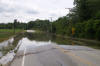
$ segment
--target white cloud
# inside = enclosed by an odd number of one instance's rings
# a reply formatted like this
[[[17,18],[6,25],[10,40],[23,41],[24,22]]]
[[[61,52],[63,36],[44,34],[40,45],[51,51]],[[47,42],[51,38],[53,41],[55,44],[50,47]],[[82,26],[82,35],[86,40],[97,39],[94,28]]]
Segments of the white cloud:
[[[58,18],[58,17],[65,16],[68,12],[69,11],[64,9],[67,8],[72,8],[73,6],[73,0],[0,0],[0,22],[13,22],[14,19],[18,19],[18,20],[27,22],[28,21],[38,19],[49,19],[49,17],[53,17],[54,20]]]

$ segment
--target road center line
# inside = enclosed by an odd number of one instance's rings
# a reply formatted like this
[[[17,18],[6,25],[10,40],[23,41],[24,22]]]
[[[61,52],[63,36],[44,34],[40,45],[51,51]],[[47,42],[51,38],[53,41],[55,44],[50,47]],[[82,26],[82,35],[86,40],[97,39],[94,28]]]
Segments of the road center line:
[[[80,57],[75,55],[74,53],[70,52],[69,52],[68,51],[64,49],[59,47],[60,46],[56,46],[56,48],[60,49],[61,51],[65,53],[65,52],[68,52],[68,53],[65,54],[67,54],[74,57],[80,61],[88,65],[89,66],[96,66],[90,62],[89,61],[84,59]]]
[[[25,60],[25,58],[26,48],[25,48],[22,60],[22,65],[20,66],[24,66]]]

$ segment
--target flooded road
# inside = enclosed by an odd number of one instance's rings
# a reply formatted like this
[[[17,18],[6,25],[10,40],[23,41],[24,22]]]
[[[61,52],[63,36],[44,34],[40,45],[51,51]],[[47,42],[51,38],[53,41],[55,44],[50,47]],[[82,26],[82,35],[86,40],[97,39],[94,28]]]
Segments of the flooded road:
[[[48,33],[41,33],[33,31],[28,30],[28,31],[22,34],[17,36],[17,39],[15,36],[12,43],[17,43],[17,46],[19,46],[19,48],[14,59],[10,65],[11,66],[98,66],[100,65],[99,60],[100,62],[100,51],[95,49],[90,48],[85,46],[78,46],[78,44],[76,45],[72,45],[72,43],[71,39],[67,39],[62,37],[53,35]]]
[[[13,50],[17,44],[21,44],[21,45],[19,49],[19,50],[23,50],[26,48],[24,47],[32,48],[30,47],[35,47],[45,45],[52,44],[56,43],[54,44],[59,43],[65,43],[66,45],[67,41],[62,38],[59,39],[59,38],[54,35],[52,35],[48,33],[35,33],[35,31],[33,30],[26,30],[28,31],[24,33],[20,35],[20,34],[16,36],[4,41],[0,43],[0,57],[5,56],[3,55],[8,54],[6,53],[11,51],[9,50]],[[9,48],[10,47],[12,48]]]

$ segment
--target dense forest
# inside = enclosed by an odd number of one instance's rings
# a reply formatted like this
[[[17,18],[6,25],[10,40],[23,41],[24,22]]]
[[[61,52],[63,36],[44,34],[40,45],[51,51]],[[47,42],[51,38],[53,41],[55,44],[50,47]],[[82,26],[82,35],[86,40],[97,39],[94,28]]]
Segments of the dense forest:
[[[70,10],[69,14],[68,14],[65,16],[61,17],[56,20],[52,22],[51,22],[48,20],[40,20],[38,19],[34,21],[31,21],[27,23],[16,22],[12,23],[4,24],[5,23],[0,24],[0,29],[13,29],[15,27],[17,29],[37,29],[42,30],[48,32],[54,33],[55,34],[59,34],[65,36],[72,36],[78,38],[82,38],[91,39],[100,40],[100,0],[74,0],[74,7],[71,9]]]
[[[73,27],[75,32],[73,36],[75,37],[82,38],[93,39],[100,40],[100,0],[75,0],[74,3],[75,7],[71,9],[70,8],[70,12],[69,14],[65,16],[60,18],[57,20],[53,22],[53,32],[59,34],[71,36],[72,32],[72,29]]]

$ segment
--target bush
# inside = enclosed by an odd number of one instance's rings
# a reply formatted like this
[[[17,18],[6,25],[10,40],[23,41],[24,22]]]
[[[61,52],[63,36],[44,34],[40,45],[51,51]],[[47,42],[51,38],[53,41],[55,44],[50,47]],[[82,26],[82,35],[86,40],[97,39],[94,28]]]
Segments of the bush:
[[[98,12],[97,12],[95,17],[96,19],[100,19],[100,11]]]
[[[96,33],[96,39],[99,40],[100,40],[100,27],[99,27]]]
[[[100,20],[97,20],[91,19],[87,21],[84,21],[86,22],[76,24],[75,29],[76,29],[75,34],[76,37],[83,38],[95,39],[100,40],[100,35],[99,37],[100,33]]]
[[[90,19],[92,20],[88,20],[85,26],[85,32],[86,38],[94,39],[95,37],[95,31],[93,27],[94,25],[94,20]]]

